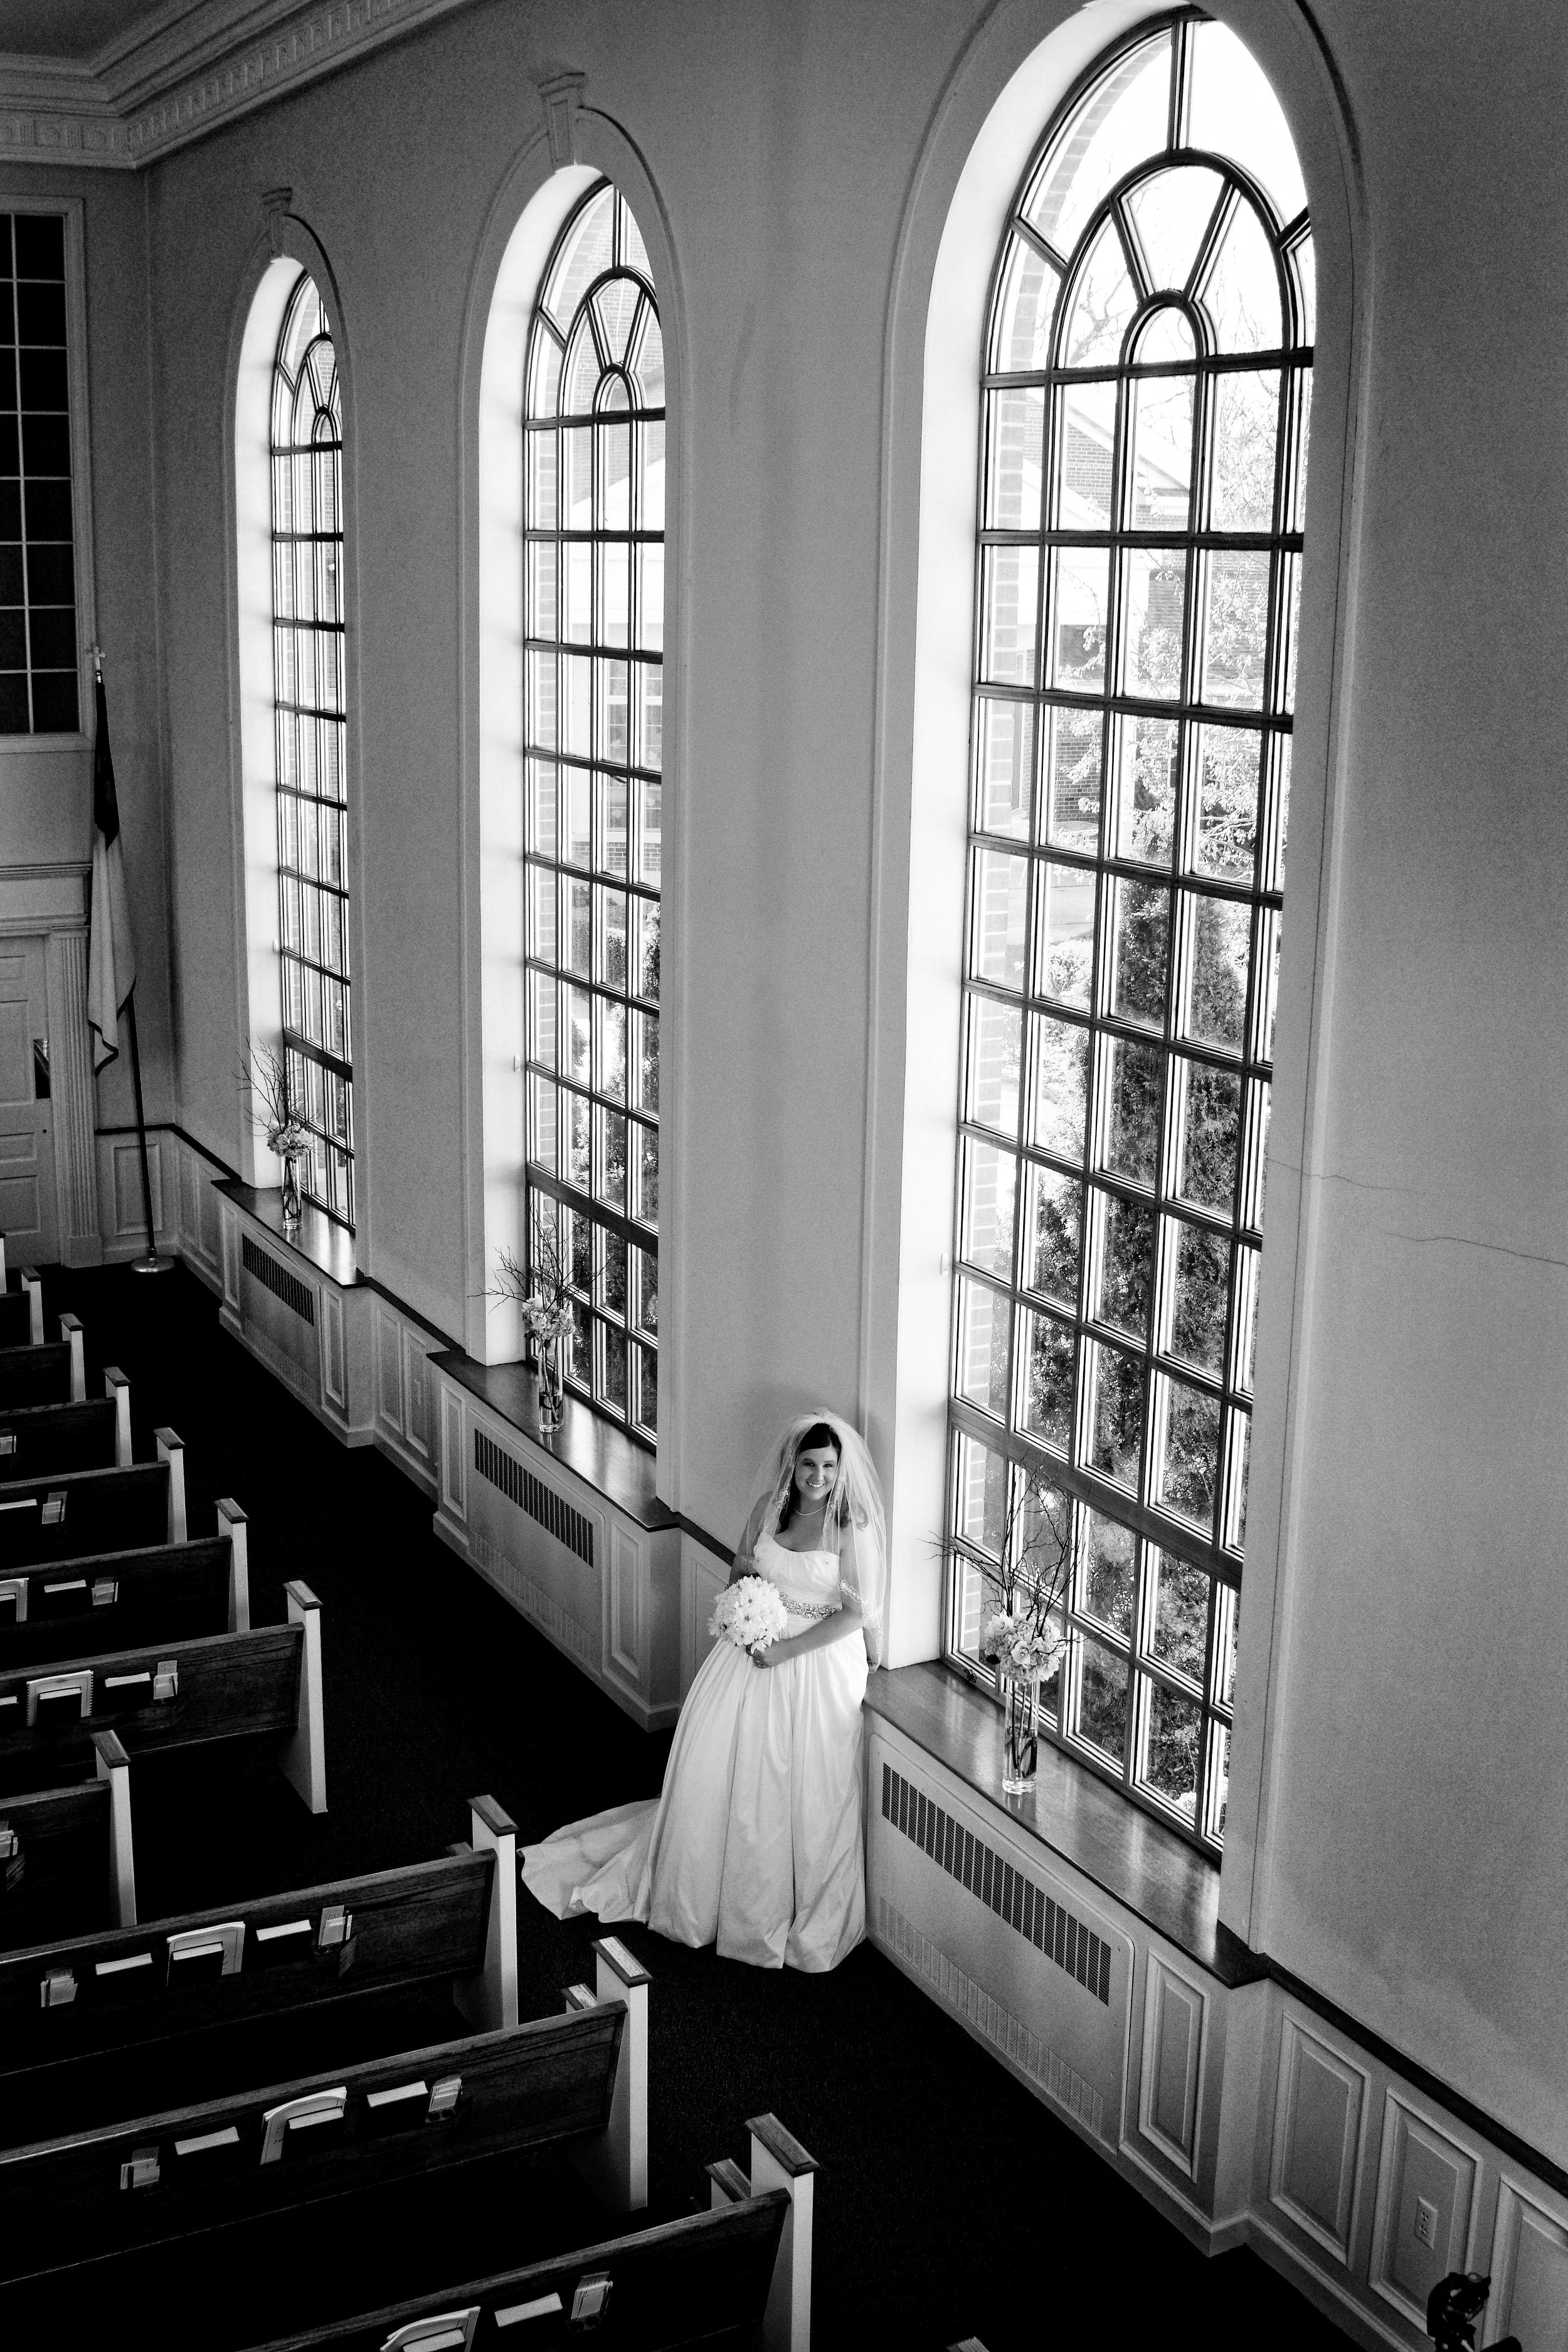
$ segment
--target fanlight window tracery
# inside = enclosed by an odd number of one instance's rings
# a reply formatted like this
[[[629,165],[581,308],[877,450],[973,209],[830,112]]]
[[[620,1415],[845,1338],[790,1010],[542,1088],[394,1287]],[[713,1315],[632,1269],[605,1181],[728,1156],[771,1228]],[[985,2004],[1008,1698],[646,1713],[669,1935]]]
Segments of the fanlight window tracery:
[[[1288,809],[1313,328],[1313,260],[1300,172],[1278,101],[1245,48],[1225,27],[1185,14],[1117,51],[1066,107],[1024,179],[997,261],[985,349],[952,1403],[950,1647],[976,1662],[984,1579],[1025,1475],[1039,1473],[1072,1560],[1062,1663],[1044,1696],[1054,1736],[1212,1850],[1222,1842],[1228,1776]]]
[[[554,1253],[573,1288],[567,1383],[646,1441],[657,1429],[659,998],[663,719],[665,369],[658,302],[646,249],[628,205],[603,182],[573,212],[553,251],[531,323],[526,367],[525,477],[528,1225],[531,1264]]]
[[[274,367],[271,419],[273,648],[282,1033],[292,1101],[299,1107],[309,1141],[304,1188],[331,1216],[352,1229],[354,1220],[354,1160],[348,875],[343,572],[342,403],[335,352],[318,289],[303,271],[285,310]]]

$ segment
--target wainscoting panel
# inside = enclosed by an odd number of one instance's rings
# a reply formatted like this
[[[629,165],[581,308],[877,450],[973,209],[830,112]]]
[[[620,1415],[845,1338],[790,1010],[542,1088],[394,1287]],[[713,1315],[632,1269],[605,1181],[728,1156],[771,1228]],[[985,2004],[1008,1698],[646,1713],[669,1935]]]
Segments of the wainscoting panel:
[[[642,1584],[638,1548],[620,1527],[610,1530],[607,1570],[608,1591],[605,1616],[605,1671],[630,1685],[640,1695],[646,1687],[645,1630],[641,1622]]]
[[[1507,2335],[1515,2335],[1528,2352],[1568,2352],[1568,2201],[1550,2198],[1540,2185],[1505,2170],[1500,2190],[1490,2263],[1493,2286],[1483,2342],[1489,2345]]]
[[[1288,2013],[1283,2021],[1272,2159],[1268,2192],[1270,2202],[1342,2263],[1348,2263],[1360,2168],[1362,2126],[1368,2084],[1366,2071],[1333,2049],[1297,2015]]]
[[[1152,1950],[1146,1964],[1138,2128],[1163,2157],[1191,2177],[1195,2174],[1200,2094],[1206,2051],[1205,2029],[1209,2002],[1202,1988]]]
[[[1468,2269],[1479,2154],[1455,2138],[1449,2126],[1425,2113],[1392,2089],[1385,2093],[1370,2275],[1373,2291],[1424,2332],[1427,2298],[1433,2286],[1452,2271]]]

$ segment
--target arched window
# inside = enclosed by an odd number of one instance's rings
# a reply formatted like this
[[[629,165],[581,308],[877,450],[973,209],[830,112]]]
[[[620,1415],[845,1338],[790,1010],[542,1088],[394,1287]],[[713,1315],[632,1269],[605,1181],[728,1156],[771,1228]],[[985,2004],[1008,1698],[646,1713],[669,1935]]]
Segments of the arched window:
[[[975,1667],[991,1593],[984,1577],[1014,1513],[1041,1531],[1040,1566],[1065,1549],[1064,1652],[1043,1696],[1052,1736],[1213,1851],[1224,1836],[1289,795],[1314,288],[1304,187],[1286,122],[1261,72],[1228,29],[1188,13],[1142,31],[1101,61],[1054,120],[1020,186],[995,266],[984,357],[952,1402],[950,1651]]]
[[[337,364],[327,319],[312,277],[301,271],[285,309],[273,366],[270,439],[273,653],[279,923],[282,1034],[291,1088],[310,1137],[307,1190],[329,1214],[352,1229],[355,1222],[346,774],[342,406]]]
[[[663,343],[648,259],[629,207],[607,182],[598,183],[567,219],[544,273],[528,338],[525,405],[525,667],[528,1244],[531,1264],[554,1253],[574,1288],[574,1314],[568,1382],[634,1433],[651,1440],[657,1423],[659,992],[665,433]]]

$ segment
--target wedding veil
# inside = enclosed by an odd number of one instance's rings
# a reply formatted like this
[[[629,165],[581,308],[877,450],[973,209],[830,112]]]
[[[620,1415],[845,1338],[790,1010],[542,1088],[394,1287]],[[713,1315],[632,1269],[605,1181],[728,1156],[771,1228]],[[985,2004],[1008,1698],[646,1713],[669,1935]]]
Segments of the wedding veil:
[[[881,1664],[887,1566],[885,1517],[879,1481],[868,1447],[854,1426],[829,1411],[815,1410],[795,1415],[785,1425],[765,1458],[754,1486],[756,1497],[742,1548],[749,1553],[761,1533],[774,1534],[789,1491],[796,1453],[805,1433],[819,1423],[832,1431],[839,1451],[838,1475],[827,1501],[826,1523],[840,1530],[842,1588],[861,1610],[868,1656],[872,1668]],[[853,1530],[853,1544],[842,1540]]]

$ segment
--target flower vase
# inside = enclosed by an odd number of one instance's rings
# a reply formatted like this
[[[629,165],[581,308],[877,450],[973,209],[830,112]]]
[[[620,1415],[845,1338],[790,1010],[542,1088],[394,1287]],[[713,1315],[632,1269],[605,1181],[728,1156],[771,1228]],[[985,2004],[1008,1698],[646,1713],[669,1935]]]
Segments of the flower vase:
[[[1037,1767],[1040,1677],[1006,1676],[1002,1679],[1004,1715],[1004,1761],[1003,1790],[1006,1795],[1022,1795],[1033,1789]]]
[[[537,1375],[537,1410],[541,1436],[552,1435],[560,1427],[563,1408],[563,1387],[560,1341],[540,1342]]]
[[[300,1224],[302,1210],[301,1162],[303,1154],[296,1150],[285,1150],[281,1155],[281,1210],[284,1233],[288,1237],[297,1234]]]

